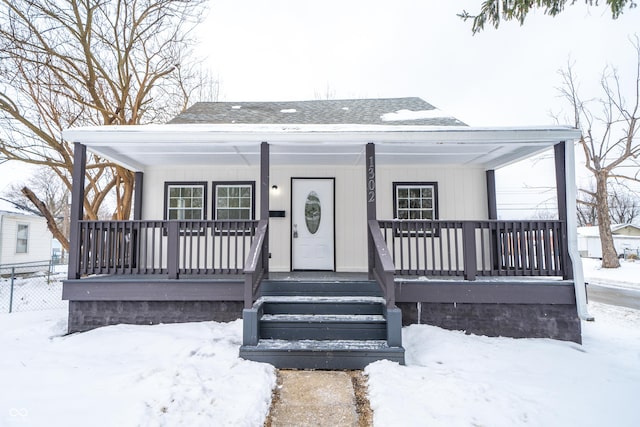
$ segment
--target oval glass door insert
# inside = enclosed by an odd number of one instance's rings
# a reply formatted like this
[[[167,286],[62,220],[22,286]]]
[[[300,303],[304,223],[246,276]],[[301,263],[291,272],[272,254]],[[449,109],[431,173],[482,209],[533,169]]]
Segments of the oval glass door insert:
[[[321,207],[320,200],[317,193],[315,191],[311,191],[308,195],[305,202],[305,220],[307,228],[311,234],[315,234],[319,228],[321,217]]]

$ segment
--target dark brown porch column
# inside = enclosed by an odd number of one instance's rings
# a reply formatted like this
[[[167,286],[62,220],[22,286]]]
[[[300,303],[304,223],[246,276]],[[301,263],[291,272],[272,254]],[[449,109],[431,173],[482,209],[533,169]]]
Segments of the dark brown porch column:
[[[557,202],[558,210],[558,219],[564,222],[563,233],[561,238],[564,243],[565,251],[562,255],[564,275],[564,279],[568,280],[573,279],[573,268],[571,260],[568,254],[567,217],[567,194],[566,171],[566,164],[565,147],[566,143],[563,141],[554,146],[555,171],[556,175]]]
[[[366,146],[366,192],[367,214],[367,224],[369,220],[377,220],[376,205],[376,184],[375,151],[375,144],[369,142]],[[367,242],[368,258],[368,265],[369,277],[372,278],[374,263],[374,251],[373,253],[374,243],[367,226],[367,234],[368,238]]]
[[[68,266],[68,279],[80,279],[79,264],[80,236],[79,221],[84,218],[85,180],[86,162],[86,146],[79,143],[74,143],[74,158],[72,178],[72,199],[70,211],[69,261]]]
[[[497,204],[496,191],[495,170],[487,170],[486,173],[487,198],[488,204],[488,220],[497,220]]]
[[[260,171],[260,219],[269,221],[269,214],[270,168],[269,144],[266,142],[261,142]],[[262,252],[262,260],[266,278],[269,268],[269,232],[267,231],[264,239]]]
[[[135,175],[134,190],[135,194],[134,203],[134,213],[133,220],[141,220],[142,216],[142,208],[143,186],[143,172],[136,172]]]

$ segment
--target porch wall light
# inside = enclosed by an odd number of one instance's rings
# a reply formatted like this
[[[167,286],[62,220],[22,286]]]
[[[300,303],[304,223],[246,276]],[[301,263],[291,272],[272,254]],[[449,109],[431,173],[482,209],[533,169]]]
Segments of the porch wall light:
[[[278,186],[276,185],[272,185],[271,188],[273,191],[277,191],[278,190]]]

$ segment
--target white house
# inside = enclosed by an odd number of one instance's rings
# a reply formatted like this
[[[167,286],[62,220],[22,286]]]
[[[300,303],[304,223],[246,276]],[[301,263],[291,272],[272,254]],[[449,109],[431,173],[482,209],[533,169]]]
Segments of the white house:
[[[52,235],[48,229],[45,218],[18,208],[6,201],[0,199],[0,265],[42,262],[47,262],[51,259],[52,247]]]
[[[62,298],[69,300],[69,331],[81,331],[108,324],[244,319],[243,357],[296,368],[357,368],[382,357],[402,362],[401,324],[424,323],[481,334],[520,337],[546,337],[581,342],[580,318],[586,315],[584,286],[575,235],[575,181],[573,143],[581,133],[567,126],[490,128],[471,128],[419,98],[397,98],[285,102],[197,103],[166,125],[91,127],[65,130],[64,137],[75,144],[69,271]],[[554,150],[559,221],[497,220],[495,170],[545,150]],[[134,221],[83,221],[82,203],[87,150],[136,172]]]
[[[611,227],[615,249],[619,256],[625,255],[625,251],[638,255],[640,253],[640,227],[632,224],[612,224]],[[578,243],[578,249],[581,256],[589,258],[602,258],[602,252],[601,243],[598,226],[577,227]]]

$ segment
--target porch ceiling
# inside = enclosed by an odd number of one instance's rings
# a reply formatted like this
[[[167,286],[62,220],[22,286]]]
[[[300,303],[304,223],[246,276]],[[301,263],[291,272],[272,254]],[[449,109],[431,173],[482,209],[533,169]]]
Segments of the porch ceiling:
[[[494,169],[535,154],[563,141],[573,141],[580,137],[580,131],[567,127],[489,128],[453,127],[350,125],[189,125],[108,126],[79,128],[65,130],[62,136],[69,141],[82,143],[92,152],[135,171],[144,171],[147,167],[160,166],[227,165],[260,165],[260,143],[266,140],[270,145],[270,161],[272,165],[308,164],[356,165],[364,163],[365,143],[376,143],[376,159],[378,164],[460,164],[481,166],[487,169]]]

